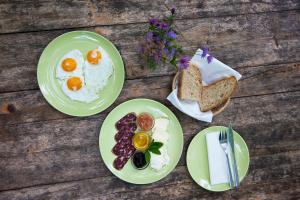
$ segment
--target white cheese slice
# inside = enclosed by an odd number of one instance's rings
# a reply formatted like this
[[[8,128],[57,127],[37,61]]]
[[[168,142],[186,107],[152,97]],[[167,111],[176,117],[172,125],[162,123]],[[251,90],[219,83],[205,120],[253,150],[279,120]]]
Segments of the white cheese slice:
[[[153,129],[155,131],[160,131],[158,130],[162,131],[166,131],[168,127],[169,123],[169,119],[165,118],[157,118],[159,119],[155,119],[155,123]]]
[[[156,130],[155,130],[152,135],[152,139],[153,137],[154,141],[158,141],[163,143],[165,144],[167,143],[169,139],[169,135],[167,131],[163,130],[164,131]]]
[[[161,155],[159,155],[151,153],[150,166],[153,169],[158,171],[160,170],[169,163],[170,159],[166,149],[166,147],[161,147],[160,149]]]

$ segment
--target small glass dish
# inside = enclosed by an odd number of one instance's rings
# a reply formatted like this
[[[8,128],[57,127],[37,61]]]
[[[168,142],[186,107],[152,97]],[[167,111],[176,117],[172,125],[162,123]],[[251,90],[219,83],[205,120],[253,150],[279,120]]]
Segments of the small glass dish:
[[[150,163],[151,162],[147,162],[145,156],[145,152],[141,151],[137,151],[132,155],[131,160],[131,162],[134,168],[140,170],[142,170],[148,167]],[[140,167],[136,165],[141,165]],[[144,157],[141,157],[142,156]],[[139,162],[141,163],[138,163]]]
[[[140,113],[137,117],[137,124],[139,129],[143,131],[147,131],[147,132],[151,131],[154,126],[155,122],[155,119],[151,114],[146,112],[144,112]]]

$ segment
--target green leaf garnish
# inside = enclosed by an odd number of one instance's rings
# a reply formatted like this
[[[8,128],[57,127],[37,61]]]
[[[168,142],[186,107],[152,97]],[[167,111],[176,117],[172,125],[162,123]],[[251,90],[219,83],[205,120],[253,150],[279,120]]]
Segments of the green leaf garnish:
[[[146,151],[145,154],[145,159],[147,163],[149,163],[151,158],[151,155],[149,151]]]
[[[161,155],[161,153],[159,149],[154,148],[150,149],[152,148],[149,148],[149,151],[155,154],[160,155]]]
[[[153,140],[147,152],[150,154],[149,152],[151,152],[155,154],[161,155],[161,153],[159,149],[163,146],[163,143],[161,142],[156,142]]]
[[[158,149],[162,147],[163,145],[163,143],[161,142],[152,142],[151,146],[150,144],[150,149],[152,147],[153,148],[157,148]]]

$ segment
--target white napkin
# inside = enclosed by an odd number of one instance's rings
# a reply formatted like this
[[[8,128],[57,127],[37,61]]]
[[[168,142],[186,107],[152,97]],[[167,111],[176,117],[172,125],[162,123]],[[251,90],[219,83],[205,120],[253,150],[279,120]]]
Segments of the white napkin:
[[[209,165],[210,181],[211,185],[219,184],[223,183],[227,183],[229,182],[228,175],[228,169],[227,165],[226,156],[219,142],[219,132],[214,132],[206,134],[207,149],[208,155],[208,161]]]
[[[202,75],[202,79],[203,85],[207,85],[211,83],[226,77],[233,76],[238,80],[241,78],[241,74],[231,68],[225,64],[221,62],[214,57],[212,61],[209,65],[206,58],[209,54],[204,58],[201,57],[203,51],[200,49],[198,49],[190,61],[198,65]],[[177,94],[177,88],[171,92],[167,98],[174,106],[184,113],[196,119],[207,122],[211,122],[214,114],[210,111],[206,112],[201,112],[197,102],[195,101],[190,101],[182,100],[178,99]]]

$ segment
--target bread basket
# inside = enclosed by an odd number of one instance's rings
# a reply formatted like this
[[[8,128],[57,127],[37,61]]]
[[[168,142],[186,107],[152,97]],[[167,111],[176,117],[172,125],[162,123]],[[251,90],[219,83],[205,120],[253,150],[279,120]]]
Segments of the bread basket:
[[[222,112],[229,104],[230,100],[230,98],[228,98],[228,100],[222,104],[212,109],[213,116],[215,116]],[[172,88],[172,90],[176,89],[177,85],[177,81],[179,77],[180,72],[177,72],[173,79]]]

